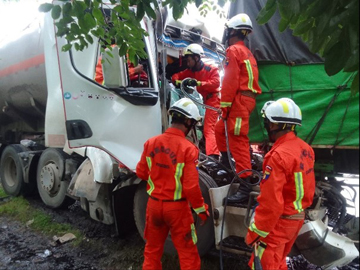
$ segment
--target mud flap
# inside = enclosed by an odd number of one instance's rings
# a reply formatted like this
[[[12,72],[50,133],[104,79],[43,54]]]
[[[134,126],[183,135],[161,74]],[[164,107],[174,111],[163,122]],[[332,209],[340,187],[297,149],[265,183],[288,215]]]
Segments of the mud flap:
[[[99,191],[101,184],[97,183],[94,179],[94,172],[92,164],[90,160],[86,159],[80,166],[73,177],[68,188],[68,193],[72,196],[79,197],[83,197],[90,201],[95,201]]]

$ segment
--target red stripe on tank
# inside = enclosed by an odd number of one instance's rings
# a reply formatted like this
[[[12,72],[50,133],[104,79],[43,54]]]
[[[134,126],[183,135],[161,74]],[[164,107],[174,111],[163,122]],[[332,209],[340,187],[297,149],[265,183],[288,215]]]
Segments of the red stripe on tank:
[[[43,54],[36,56],[26,60],[10,66],[0,70],[0,78],[3,77],[7,76],[11,74],[37,66],[41,64],[44,64],[45,62],[44,54]]]

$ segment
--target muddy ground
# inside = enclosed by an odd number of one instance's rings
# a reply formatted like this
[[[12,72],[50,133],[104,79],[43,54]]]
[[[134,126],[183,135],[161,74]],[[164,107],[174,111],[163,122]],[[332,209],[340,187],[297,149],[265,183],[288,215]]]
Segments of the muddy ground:
[[[73,247],[70,242],[62,244],[55,245],[52,237],[46,236],[39,232],[35,232],[27,228],[25,224],[22,224],[8,217],[0,216],[0,270],[29,270],[68,269],[78,270],[82,269],[103,270],[117,269],[122,270],[134,270],[141,269],[141,265],[143,260],[143,254],[144,242],[134,227],[125,238],[120,238],[115,235],[115,228],[92,220],[81,208],[78,202],[72,205],[67,209],[59,210],[53,210],[46,208],[38,198],[29,198],[30,205],[42,210],[51,215],[54,221],[61,223],[69,223],[74,227],[82,231],[85,237],[79,247]],[[248,257],[228,255],[225,254],[223,259],[224,263],[224,269],[249,269],[246,265]],[[220,269],[219,264],[219,253],[214,248],[206,256],[202,258],[202,269],[207,270]],[[163,261],[164,269],[175,270],[179,269],[176,257],[165,254]],[[319,269],[309,264],[300,258],[292,260],[292,265],[289,269],[299,270],[308,269]],[[350,270],[359,269],[359,265],[355,263],[351,266],[342,268],[341,270]]]
[[[45,207],[39,198],[27,198],[31,205],[51,215],[53,220],[60,223],[67,223],[82,231],[85,237],[80,246],[74,248],[70,242],[62,244],[55,245],[52,237],[47,236],[29,229],[26,224],[22,224],[8,217],[0,216],[0,270],[27,270],[70,269],[77,270],[81,269],[106,270],[114,269],[125,270],[132,270],[141,269],[143,259],[144,241],[138,233],[135,227],[125,237],[121,238],[116,235],[114,226],[105,225],[93,220],[83,211],[78,203],[73,204],[67,209],[59,209],[55,210]],[[246,265],[248,258],[246,257],[239,258],[227,255],[224,259],[227,269],[248,269]],[[219,259],[218,252],[214,248],[210,253],[203,258],[203,269],[219,269]],[[163,258],[164,269],[179,269],[176,256],[166,255]]]

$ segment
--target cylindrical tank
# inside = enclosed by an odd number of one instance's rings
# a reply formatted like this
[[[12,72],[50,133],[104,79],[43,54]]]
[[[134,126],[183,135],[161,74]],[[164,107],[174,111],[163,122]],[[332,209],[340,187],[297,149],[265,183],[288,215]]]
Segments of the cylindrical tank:
[[[16,133],[38,133],[44,131],[44,121],[47,96],[45,68],[43,37],[43,28],[42,15],[33,21],[27,28],[20,32],[16,38],[10,39],[6,39],[0,46],[0,138],[1,142],[4,138],[4,134],[9,132]]]

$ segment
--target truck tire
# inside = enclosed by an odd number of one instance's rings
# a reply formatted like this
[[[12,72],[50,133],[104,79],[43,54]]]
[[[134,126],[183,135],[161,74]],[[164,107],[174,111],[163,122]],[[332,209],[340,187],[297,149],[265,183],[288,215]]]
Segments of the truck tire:
[[[194,222],[196,229],[198,240],[197,245],[200,256],[205,255],[211,248],[215,244],[214,227],[212,213],[211,208],[211,204],[208,189],[217,187],[217,186],[214,180],[208,175],[204,172],[200,170],[199,173],[200,185],[201,191],[205,201],[209,205],[210,215],[207,221],[203,226],[200,226],[200,219],[193,211]],[[144,234],[146,214],[146,209],[148,198],[146,191],[146,182],[144,181],[140,183],[134,197],[134,215],[135,223],[139,233],[144,240]],[[164,248],[164,252],[170,254],[176,254],[176,250],[171,240],[170,236],[167,237]]]
[[[70,157],[60,149],[52,148],[47,148],[41,155],[38,163],[37,172],[37,186],[39,194],[41,198],[45,205],[49,207],[54,209],[64,207],[70,205],[74,200],[66,195],[69,182],[64,180],[65,164],[65,160]]]
[[[27,190],[27,186],[25,182],[24,183],[24,178],[21,158],[20,158],[18,154],[25,151],[29,151],[27,148],[19,144],[14,144],[6,147],[3,152],[1,157],[0,168],[0,173],[1,183],[4,190],[8,195],[15,196],[24,195]]]

